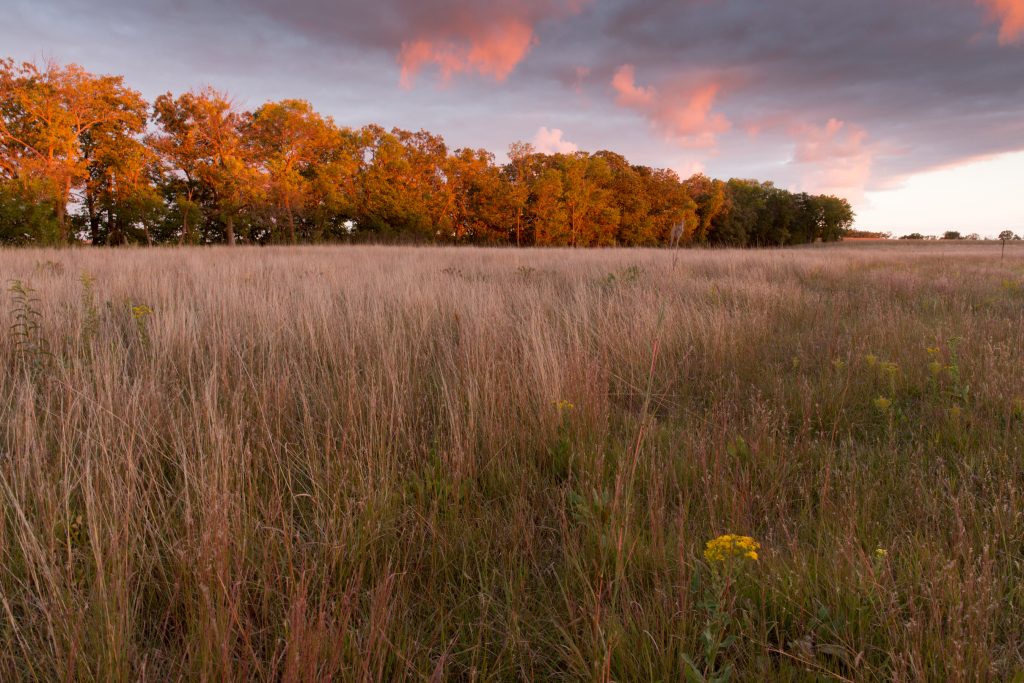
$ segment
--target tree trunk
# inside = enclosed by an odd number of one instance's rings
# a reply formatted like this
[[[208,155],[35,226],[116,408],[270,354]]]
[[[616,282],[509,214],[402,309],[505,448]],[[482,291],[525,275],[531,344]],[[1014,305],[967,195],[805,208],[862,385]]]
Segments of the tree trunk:
[[[293,213],[289,207],[287,208],[288,230],[288,239],[291,244],[297,244],[297,240],[296,231]]]
[[[89,218],[90,230],[90,238],[93,246],[98,246],[100,243],[100,236],[99,232],[100,226],[100,217],[96,209],[95,200],[91,192],[86,192],[86,204]]]
[[[54,208],[58,226],[58,240],[59,244],[68,244],[70,240],[70,236],[67,223],[67,196],[66,194],[56,199]]]
[[[112,210],[108,208],[107,213],[107,243],[112,246],[115,246],[123,242],[123,239],[118,228],[117,222]]]
[[[226,241],[229,246],[235,246],[235,239],[234,224],[233,217],[228,216],[226,219],[225,225],[226,229]]]

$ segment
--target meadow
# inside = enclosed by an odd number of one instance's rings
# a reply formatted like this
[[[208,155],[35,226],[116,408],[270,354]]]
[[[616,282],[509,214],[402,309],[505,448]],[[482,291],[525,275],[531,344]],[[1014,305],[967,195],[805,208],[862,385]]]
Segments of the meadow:
[[[1024,667],[1024,249],[981,244],[860,244],[780,250],[529,250],[425,247],[318,247],[0,250],[4,296],[0,324],[0,681],[526,681],[1020,681]]]

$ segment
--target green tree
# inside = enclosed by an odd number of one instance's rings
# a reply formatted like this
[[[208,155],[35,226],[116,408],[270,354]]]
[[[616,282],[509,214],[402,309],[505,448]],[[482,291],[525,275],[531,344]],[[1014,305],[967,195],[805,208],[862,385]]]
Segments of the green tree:
[[[713,220],[712,228],[707,236],[708,242],[732,246],[745,246],[755,239],[760,225],[766,218],[766,192],[758,181],[752,180],[731,179],[725,186],[728,210],[719,212]]]
[[[34,187],[32,183],[21,181],[15,182],[0,179],[0,244],[15,245],[40,244],[50,244],[56,242],[60,233],[52,205],[45,189]]]

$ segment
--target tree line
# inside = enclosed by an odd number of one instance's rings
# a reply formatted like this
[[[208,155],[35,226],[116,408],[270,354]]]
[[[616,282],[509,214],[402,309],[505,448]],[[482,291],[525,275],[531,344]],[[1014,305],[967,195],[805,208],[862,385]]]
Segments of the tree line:
[[[658,246],[676,242],[736,246],[774,246],[838,240],[852,224],[854,214],[845,198],[789,192],[770,183],[744,179],[722,181],[699,174],[683,180],[673,171],[632,164],[616,152],[545,154],[522,142],[512,144],[503,165],[486,149],[450,149],[439,135],[368,125],[357,129],[340,126],[302,100],[271,101],[251,111],[240,111],[227,95],[211,88],[174,95],[168,92],[149,103],[119,76],[95,75],[76,65],[18,63],[0,59],[0,244],[119,244],[310,243],[367,239],[489,244],[587,246]]]
[[[951,230],[944,232],[942,236],[927,235],[917,232],[909,233],[898,238],[902,240],[957,240],[976,241],[984,239],[978,233],[974,232],[964,235],[959,231]],[[996,239],[1002,242],[1013,241],[1020,241],[1022,238],[1011,230],[1003,230],[998,235]]]

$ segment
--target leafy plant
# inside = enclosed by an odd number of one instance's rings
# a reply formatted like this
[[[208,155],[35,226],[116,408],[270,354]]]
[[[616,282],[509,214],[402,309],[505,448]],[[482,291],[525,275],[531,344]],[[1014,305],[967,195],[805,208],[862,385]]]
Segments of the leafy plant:
[[[48,366],[52,358],[48,342],[43,334],[40,321],[39,300],[32,288],[19,280],[12,280],[8,291],[11,295],[13,323],[10,328],[10,334],[13,339],[17,358],[22,365],[28,369],[33,376],[41,374]]]

